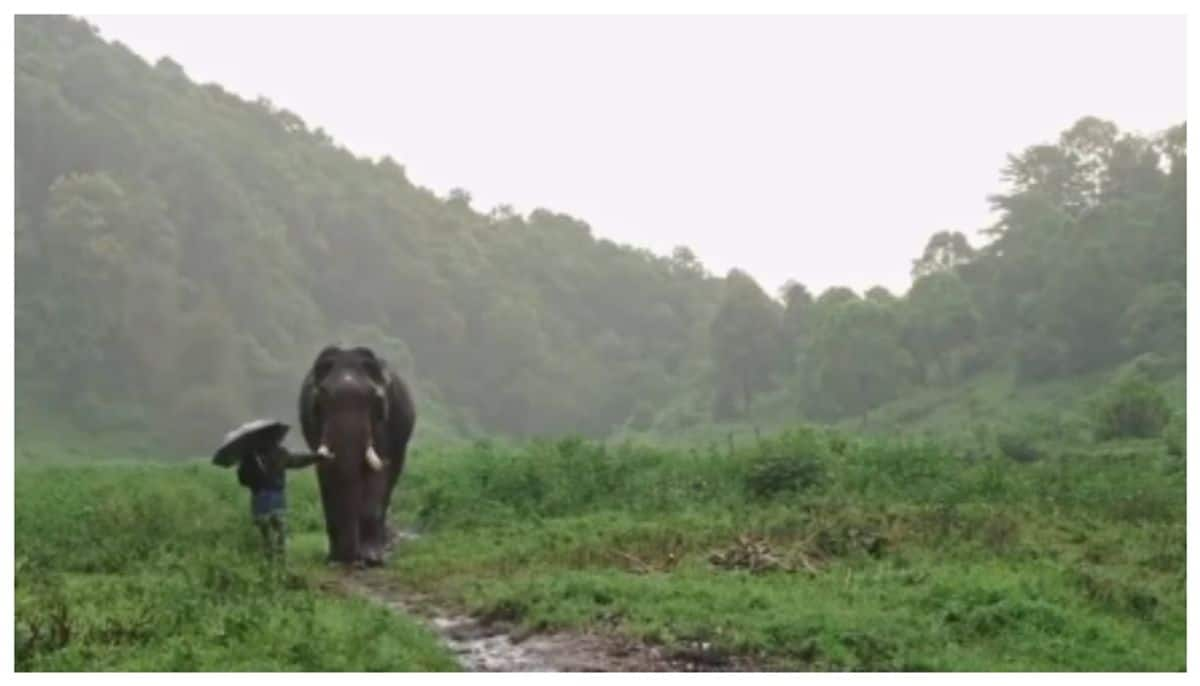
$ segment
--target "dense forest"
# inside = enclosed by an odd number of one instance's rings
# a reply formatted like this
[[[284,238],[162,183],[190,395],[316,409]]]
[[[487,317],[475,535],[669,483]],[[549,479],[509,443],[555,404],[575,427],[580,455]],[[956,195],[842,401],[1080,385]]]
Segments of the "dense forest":
[[[397,160],[359,158],[292,112],[190,81],[182,67],[165,57],[152,66],[119,43],[106,43],[85,21],[21,16],[15,21],[15,358],[19,408],[64,417],[85,431],[133,430],[164,435],[187,449],[204,449],[225,430],[251,416],[274,414],[291,421],[299,379],[319,348],[333,341],[373,346],[414,383],[421,412],[419,430],[447,436],[576,433],[600,438],[623,428],[670,431],[707,422],[748,420],[764,410],[824,421],[860,416],[914,388],[954,385],[985,371],[1010,370],[1024,383],[1104,370],[1150,352],[1159,366],[1182,369],[1185,354],[1186,124],[1147,138],[1086,116],[1052,141],[1015,153],[1001,172],[1002,190],[989,199],[1001,217],[994,226],[938,230],[912,264],[913,285],[907,294],[832,288],[815,295],[798,281],[771,295],[741,270],[712,276],[685,246],[664,257],[595,237],[583,220],[542,209],[522,216],[505,207],[480,212],[464,190],[441,197],[412,183]]]

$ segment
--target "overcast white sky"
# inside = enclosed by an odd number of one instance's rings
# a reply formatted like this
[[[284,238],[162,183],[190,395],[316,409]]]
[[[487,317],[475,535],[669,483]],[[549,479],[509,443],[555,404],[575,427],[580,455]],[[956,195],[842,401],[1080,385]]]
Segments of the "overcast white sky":
[[[1090,114],[1114,120],[1122,129],[1153,133],[1186,119],[1184,18],[1072,17],[89,17],[106,38],[119,40],[151,61],[168,54],[197,82],[215,82],[250,99],[263,94],[362,156],[393,155],[414,182],[444,194],[453,187],[467,188],[481,212],[507,202],[523,213],[542,206],[588,221],[595,234],[663,253],[685,243],[716,273],[741,266],[772,291],[792,277],[818,292],[831,285],[908,289],[910,265],[931,233],[951,228],[973,233],[990,221],[985,195],[1001,190],[999,172],[1007,154],[1053,138],[1078,118]]]

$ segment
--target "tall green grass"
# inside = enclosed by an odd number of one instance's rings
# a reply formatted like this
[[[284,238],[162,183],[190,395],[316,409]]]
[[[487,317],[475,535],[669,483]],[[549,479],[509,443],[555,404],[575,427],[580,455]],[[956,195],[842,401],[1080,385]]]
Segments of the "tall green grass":
[[[16,470],[16,581],[15,654],[17,670],[116,671],[453,670],[454,662],[427,631],[385,609],[326,593],[319,588],[320,518],[311,476],[293,477],[292,512],[293,549],[288,565],[267,564],[249,517],[247,497],[230,472],[207,465],[173,466],[113,463],[90,466],[19,466]]]
[[[1026,464],[995,455],[982,458],[930,439],[870,439],[804,428],[754,442],[729,454],[715,446],[683,451],[627,444],[614,446],[571,439],[536,442],[523,448],[482,443],[470,450],[425,455],[403,483],[403,519],[426,534],[401,548],[390,571],[407,587],[419,589],[486,616],[516,621],[531,630],[565,628],[623,633],[686,653],[693,644],[708,644],[714,660],[738,658],[781,669],[1092,670],[1179,670],[1185,667],[1185,511],[1183,463],[1155,440],[1058,451]],[[709,555],[735,547],[743,535],[760,539],[794,571],[756,572],[713,565]]]
[[[427,453],[404,479],[405,501],[417,526],[458,528],[614,510],[645,516],[697,508],[739,510],[778,501],[800,506],[809,502],[843,501],[861,504],[946,506],[969,503],[1030,508],[1053,513],[1068,508],[1072,514],[1127,522],[1180,520],[1184,517],[1183,461],[1169,456],[1162,441],[1136,441],[1057,451],[1027,465],[995,455],[982,457],[953,445],[925,438],[869,439],[816,428],[802,428],[763,438],[730,454],[717,445],[683,451],[629,443],[613,445],[572,438],[505,447],[482,441],[469,450]]]
[[[397,524],[423,534],[400,545],[383,573],[397,586],[493,619],[515,622],[530,631],[560,629],[619,633],[717,664],[752,664],[775,669],[872,670],[1184,670],[1186,591],[1185,460],[1158,439],[1043,448],[1030,462],[924,437],[873,438],[802,427],[729,447],[715,442],[685,448],[563,439],[516,444],[484,441],[469,447],[416,446],[395,498]],[[324,539],[314,478],[303,472],[289,480],[291,555],[285,568],[264,564],[243,491],[230,473],[204,464],[19,465],[16,470],[16,656],[20,670],[396,670],[453,668],[434,637],[402,617],[322,588]],[[761,570],[716,563],[751,540],[779,563]]]

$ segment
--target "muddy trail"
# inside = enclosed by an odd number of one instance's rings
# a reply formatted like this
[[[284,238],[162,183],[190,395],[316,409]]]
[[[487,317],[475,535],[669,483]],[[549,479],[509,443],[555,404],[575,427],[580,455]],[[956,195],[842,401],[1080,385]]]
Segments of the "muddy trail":
[[[613,634],[566,631],[543,633],[529,632],[507,621],[471,616],[440,606],[430,597],[403,589],[383,570],[358,570],[344,574],[338,581],[342,591],[354,594],[399,613],[422,620],[430,629],[436,632],[455,655],[464,670],[476,672],[651,672],[752,671],[753,667],[738,663],[714,652],[708,643],[699,643],[670,651]]]

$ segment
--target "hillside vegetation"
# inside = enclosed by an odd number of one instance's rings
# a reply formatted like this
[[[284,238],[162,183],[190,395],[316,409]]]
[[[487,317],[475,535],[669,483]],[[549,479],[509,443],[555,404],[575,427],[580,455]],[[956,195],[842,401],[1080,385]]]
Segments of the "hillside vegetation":
[[[120,44],[103,42],[85,22],[61,17],[18,17],[16,23],[15,333],[19,455],[38,455],[43,430],[127,438],[161,454],[205,452],[223,431],[253,415],[293,416],[296,386],[315,353],[330,341],[372,345],[415,383],[421,412],[418,441],[491,436],[655,434],[669,437],[722,424],[786,426],[801,420],[918,426],[899,409],[925,398],[961,398],[964,389],[1006,386],[1014,399],[1030,388],[1065,383],[1074,406],[1119,368],[1141,357],[1155,384],[1179,385],[1184,365],[1185,304],[1186,125],[1151,136],[1122,132],[1112,123],[1085,116],[1054,141],[1012,154],[993,202],[1002,217],[975,246],[961,230],[938,231],[913,263],[914,284],[907,294],[832,288],[818,295],[793,282],[775,299],[743,272],[711,276],[685,246],[668,258],[596,238],[582,220],[544,209],[521,217],[503,206],[481,213],[464,190],[440,197],[414,184],[396,160],[358,158],[301,118],[266,101],[246,102],[214,84],[196,84],[168,57],[151,66]]]
[[[543,209],[521,218],[500,207],[486,215],[472,210],[466,192],[440,198],[412,184],[396,161],[359,159],[295,115],[264,102],[245,102],[215,85],[193,84],[169,58],[151,66],[120,45],[103,43],[86,24],[71,19],[22,17],[16,21],[17,291],[17,377],[23,401],[62,410],[94,430],[170,427],[173,438],[203,449],[232,424],[265,409],[291,417],[300,378],[320,347],[336,340],[373,346],[402,372],[419,380],[423,432],[503,431],[517,434],[565,428],[598,435],[624,420],[638,400],[653,406],[677,392],[696,353],[720,287],[691,261],[663,258],[594,238],[584,222]]]

